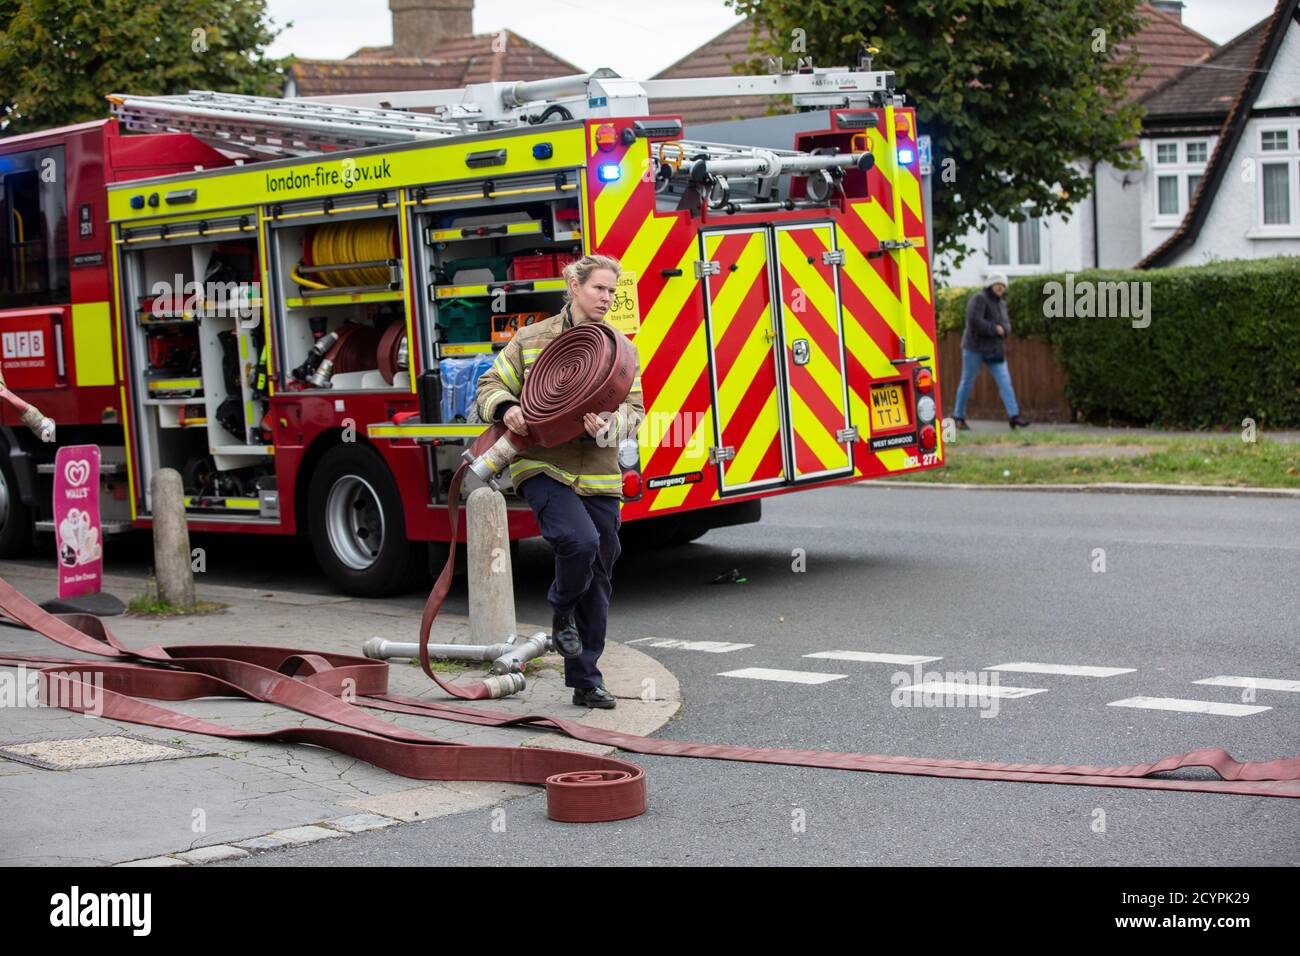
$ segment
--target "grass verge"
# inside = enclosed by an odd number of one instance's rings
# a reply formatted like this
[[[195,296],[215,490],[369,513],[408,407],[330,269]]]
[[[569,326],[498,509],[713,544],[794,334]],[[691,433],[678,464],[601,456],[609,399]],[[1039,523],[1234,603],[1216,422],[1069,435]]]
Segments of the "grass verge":
[[[1152,437],[1131,433],[1111,437],[1094,433],[1072,434],[1044,430],[1033,433],[964,435],[945,445],[946,467],[904,476],[901,480],[936,483],[1005,484],[1085,484],[1115,482],[1300,489],[1300,443],[1281,442],[1264,438],[1248,443],[1235,434],[1218,437]],[[1070,445],[1088,446],[1070,454]]]

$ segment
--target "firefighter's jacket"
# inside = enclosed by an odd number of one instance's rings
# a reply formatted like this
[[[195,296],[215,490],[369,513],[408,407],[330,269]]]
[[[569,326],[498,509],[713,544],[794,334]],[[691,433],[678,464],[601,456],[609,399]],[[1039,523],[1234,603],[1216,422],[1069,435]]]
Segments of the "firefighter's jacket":
[[[610,427],[599,440],[584,432],[570,442],[550,448],[532,445],[522,450],[508,468],[515,489],[528,478],[541,472],[573,488],[579,495],[622,495],[622,480],[617,458],[619,439],[634,438],[645,416],[638,354],[637,372],[627,398],[612,415]],[[500,422],[510,405],[518,403],[529,370],[548,344],[574,324],[567,304],[560,313],[542,321],[521,328],[497,355],[491,368],[478,379],[476,399],[479,414],[485,422]]]

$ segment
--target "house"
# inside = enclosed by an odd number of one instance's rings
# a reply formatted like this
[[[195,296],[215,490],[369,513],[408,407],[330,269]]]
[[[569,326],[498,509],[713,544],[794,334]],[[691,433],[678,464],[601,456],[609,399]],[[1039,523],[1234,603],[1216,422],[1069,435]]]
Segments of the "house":
[[[585,72],[512,31],[475,35],[472,31],[473,0],[388,0],[392,17],[394,44],[381,47],[362,47],[344,60],[298,59],[288,71],[283,96],[290,97],[454,88],[477,82],[532,80]]]
[[[1142,252],[1139,268],[1186,265],[1221,259],[1245,259],[1300,254],[1300,0],[1280,0],[1271,17],[1236,38],[1206,64],[1211,70],[1187,69],[1147,95],[1148,119],[1144,126],[1143,155],[1148,172],[1141,186]]]
[[[1092,183],[1090,194],[1067,215],[1034,216],[1032,206],[1024,207],[1025,220],[1016,224],[1001,215],[967,234],[964,243],[974,251],[955,267],[951,258],[940,265],[946,284],[957,286],[979,285],[991,269],[1011,276],[1099,268],[1132,268],[1153,245],[1157,230],[1176,227],[1190,204],[1189,185],[1194,191],[1214,145],[1214,134],[1224,117],[1201,116],[1193,126],[1184,124],[1185,117],[1176,117],[1158,133],[1144,125],[1139,144],[1143,156],[1154,155],[1154,138],[1187,137],[1178,142],[1178,161],[1169,171],[1180,179],[1176,196],[1169,182],[1143,185],[1150,176],[1143,170],[1122,170],[1106,162],[1084,167]],[[1179,78],[1194,75],[1208,77],[1211,83],[1235,66],[1240,48],[1219,47],[1181,22],[1182,2],[1141,3],[1144,26],[1129,42],[1137,51],[1144,70],[1128,85],[1128,97],[1144,103],[1161,95]],[[1151,237],[1144,238],[1144,210],[1165,209],[1159,217],[1151,213]],[[1164,190],[1163,208],[1146,195],[1146,189]],[[1166,142],[1160,154],[1170,160],[1173,142]],[[1217,57],[1227,57],[1218,67],[1210,62]],[[1117,48],[1117,55],[1124,55],[1126,48]]]
[[[949,284],[976,285],[992,267],[1016,276],[1049,271],[1075,271],[1090,267],[1131,267],[1177,225],[1190,205],[1190,189],[1198,187],[1197,173],[1205,167],[1230,103],[1226,102],[1194,128],[1163,127],[1164,132],[1201,137],[1196,141],[1180,145],[1180,162],[1170,172],[1181,177],[1176,204],[1167,177],[1147,187],[1141,186],[1143,174],[1102,164],[1086,169],[1094,185],[1090,196],[1068,215],[1034,217],[1028,207],[1026,221],[1012,224],[1003,216],[968,234],[965,243],[975,251],[958,266],[947,263]],[[1139,6],[1144,21],[1140,31],[1116,51],[1119,56],[1136,47],[1144,69],[1128,85],[1127,94],[1134,101],[1166,94],[1170,84],[1213,56],[1224,54],[1223,69],[1235,69],[1249,41],[1219,50],[1214,42],[1183,25],[1181,0],[1154,0]],[[652,111],[682,114],[690,137],[788,149],[795,131],[824,120],[824,114],[795,114],[786,97],[728,97],[651,99]],[[729,74],[755,56],[747,49],[754,30],[748,20],[743,20],[658,74],[657,79]],[[1164,189],[1164,213],[1144,233],[1133,198],[1134,189]],[[1171,143],[1162,147],[1162,156],[1168,159]],[[1208,71],[1211,82],[1221,74]]]

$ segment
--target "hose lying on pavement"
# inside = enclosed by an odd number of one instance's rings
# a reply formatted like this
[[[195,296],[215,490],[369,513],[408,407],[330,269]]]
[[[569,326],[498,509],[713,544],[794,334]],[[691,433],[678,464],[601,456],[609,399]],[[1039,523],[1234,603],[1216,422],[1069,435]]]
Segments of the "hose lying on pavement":
[[[1300,798],[1300,756],[1263,762],[1239,762],[1221,748],[1206,748],[1148,763],[1115,767],[1001,763],[736,746],[659,739],[612,731],[544,715],[513,715],[387,694],[388,664],[352,656],[297,649],[243,645],[154,646],[128,651],[97,617],[76,614],[50,615],[0,578],[0,609],[16,622],[73,651],[111,658],[112,662],[15,654],[0,656],[0,665],[47,664],[39,673],[44,701],[69,711],[95,713],[108,719],[218,737],[308,743],[332,749],[404,776],[426,780],[466,780],[545,784],[549,818],[567,822],[601,822],[637,816],[645,811],[645,776],[640,767],[620,759],[550,749],[470,746],[435,739],[367,714],[361,707],[489,726],[551,728],[579,740],[637,753],[909,775]],[[161,707],[146,700],[177,701],[204,697],[236,697],[273,703],[348,729],[290,726],[264,731],[237,730]],[[1190,767],[1210,767],[1221,779],[1173,779],[1154,775]]]
[[[1300,798],[1300,756],[1263,762],[1238,762],[1221,748],[1206,748],[1148,763],[1119,767],[1000,763],[720,745],[642,737],[542,715],[513,715],[387,694],[388,664],[366,658],[289,648],[245,645],[184,645],[127,650],[99,618],[80,614],[51,615],[0,578],[0,611],[17,623],[70,650],[110,658],[110,662],[16,654],[0,656],[0,665],[45,664],[39,674],[45,702],[73,712],[92,711],[114,720],[218,737],[308,743],[332,749],[404,776],[426,780],[465,780],[545,784],[549,818],[567,822],[599,822],[636,817],[647,808],[643,769],[625,760],[553,749],[470,746],[438,740],[371,715],[361,708],[434,717],[485,726],[550,728],[580,740],[636,753],[923,776]],[[549,447],[577,435],[586,411],[610,410],[613,395],[621,401],[633,379],[618,369],[616,339],[581,361],[559,349],[550,363],[543,364],[564,337],[602,323],[567,331],[543,352],[527,381],[572,390],[575,401],[533,405],[526,385],[522,402],[531,440]],[[264,731],[237,730],[149,703],[203,697],[236,697],[273,703],[348,729],[290,726]],[[429,631],[451,583],[455,546],[427,601],[421,623],[421,662],[426,674],[451,696],[469,700],[495,696],[483,681],[465,688],[443,682],[429,667],[427,652]],[[1191,767],[1210,767],[1220,779],[1173,779],[1154,775]],[[452,540],[456,542],[459,487],[467,465],[459,467],[449,492]],[[476,456],[504,437],[504,425],[490,428],[473,447]]]

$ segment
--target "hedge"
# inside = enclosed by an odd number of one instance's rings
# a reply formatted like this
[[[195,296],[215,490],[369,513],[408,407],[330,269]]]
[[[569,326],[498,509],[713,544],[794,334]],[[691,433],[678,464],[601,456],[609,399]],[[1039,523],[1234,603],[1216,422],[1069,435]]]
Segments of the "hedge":
[[[1068,377],[1066,396],[1072,408],[1091,421],[1119,421],[1196,428],[1238,428],[1247,416],[1263,428],[1300,427],[1300,256],[1215,263],[1202,266],[1147,270],[1089,270],[1073,274],[1075,307],[1088,305],[1079,299],[1091,283],[1094,294],[1105,283],[1149,283],[1139,300],[1147,306],[1150,325],[1135,328],[1132,307],[1126,315],[1107,314],[1123,300],[1110,294],[1098,296],[1091,316],[1060,314],[1052,306],[1064,307],[1067,274],[1048,274],[1012,279],[1006,296],[1015,336],[1040,339],[1055,344],[1057,356]],[[964,306],[975,288],[939,289],[937,322],[941,333],[964,329]]]

